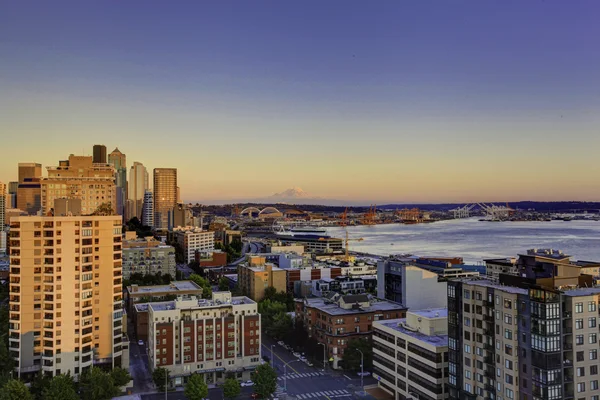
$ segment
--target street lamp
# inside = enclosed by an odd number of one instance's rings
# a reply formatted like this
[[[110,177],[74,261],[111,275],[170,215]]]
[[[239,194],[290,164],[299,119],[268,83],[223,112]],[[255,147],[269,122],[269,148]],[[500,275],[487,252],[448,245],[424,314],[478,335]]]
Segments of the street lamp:
[[[287,365],[288,365],[294,362],[298,362],[302,360],[296,359],[284,364],[284,392],[288,393],[287,392],[287,378],[286,369]]]
[[[318,345],[323,345],[323,372],[325,372],[326,358],[326,347],[325,343],[320,343],[319,341]]]
[[[362,395],[364,395],[364,381],[363,383],[364,377],[364,355],[362,351],[358,349],[356,349],[361,355],[361,387]]]

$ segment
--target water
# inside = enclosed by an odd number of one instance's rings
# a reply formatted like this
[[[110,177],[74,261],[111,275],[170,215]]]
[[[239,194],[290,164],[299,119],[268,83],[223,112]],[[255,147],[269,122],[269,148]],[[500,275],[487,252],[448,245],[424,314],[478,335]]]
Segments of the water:
[[[350,241],[350,250],[382,255],[406,253],[423,256],[454,256],[463,257],[465,262],[473,263],[479,262],[486,258],[515,256],[532,248],[554,248],[572,256],[574,260],[600,261],[600,221],[585,221],[517,222],[486,222],[473,218],[414,225],[391,224],[347,227],[350,238],[364,238],[361,242]],[[344,228],[333,227],[328,229],[329,234],[336,237],[345,237]]]

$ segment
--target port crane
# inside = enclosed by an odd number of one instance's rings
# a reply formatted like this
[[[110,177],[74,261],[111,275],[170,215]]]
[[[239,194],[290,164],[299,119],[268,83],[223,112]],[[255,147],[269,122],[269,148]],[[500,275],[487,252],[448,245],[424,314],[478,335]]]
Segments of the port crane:
[[[361,221],[363,225],[375,225],[376,221],[376,205],[372,204],[368,211],[363,216],[362,221]]]
[[[485,212],[487,216],[491,218],[491,220],[496,221],[506,220],[514,210],[507,206],[499,206],[492,204],[489,205],[484,203],[477,203],[478,206]]]
[[[359,242],[365,240],[362,238],[349,238],[349,236],[347,228],[345,228],[345,241],[344,239],[345,245],[345,252],[344,261],[348,262],[348,264],[350,259],[349,252],[349,242],[354,241]],[[324,238],[319,238],[320,241],[324,240],[328,240]]]
[[[346,206],[346,208],[342,214],[341,213],[340,218],[338,224],[340,226],[347,226],[348,222],[347,219],[348,209]]]
[[[449,210],[449,211],[453,212],[454,216],[455,219],[460,218],[466,218],[470,217],[470,214],[471,210],[477,206],[477,204],[467,204],[462,207],[459,207],[455,209]]]

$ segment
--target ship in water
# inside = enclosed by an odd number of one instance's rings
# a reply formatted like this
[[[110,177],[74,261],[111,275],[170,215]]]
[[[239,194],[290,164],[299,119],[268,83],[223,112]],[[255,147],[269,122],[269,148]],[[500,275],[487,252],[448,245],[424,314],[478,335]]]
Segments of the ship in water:
[[[285,237],[306,238],[326,238],[330,237],[325,229],[320,227],[304,225],[301,226],[295,225],[286,226],[282,224],[273,224],[273,231],[276,235]]]

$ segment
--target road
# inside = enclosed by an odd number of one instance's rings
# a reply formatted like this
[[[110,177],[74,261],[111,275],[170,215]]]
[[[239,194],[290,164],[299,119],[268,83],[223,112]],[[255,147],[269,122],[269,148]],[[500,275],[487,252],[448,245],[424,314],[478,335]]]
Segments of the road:
[[[189,277],[194,271],[189,267],[185,264],[177,264],[176,268],[183,274],[184,278],[189,278]]]
[[[151,376],[151,374],[148,365],[149,363],[147,354],[144,346],[140,346],[134,338],[130,342],[130,360],[129,371],[132,376],[134,384],[133,389],[133,393],[142,393],[152,391],[155,389]]]
[[[270,358],[278,374],[279,393],[283,392],[283,388],[287,385],[287,393],[303,400],[310,399],[320,399],[331,400],[335,398],[351,398],[352,394],[348,387],[352,385],[356,387],[360,387],[360,378],[354,374],[347,373],[345,374],[327,369],[324,373],[322,369],[315,366],[311,367],[300,361],[289,351],[278,345],[271,339],[263,335],[262,354]],[[375,383],[374,379],[369,377],[364,380],[364,386]],[[284,364],[287,364],[286,371],[284,376]],[[271,345],[273,352],[273,357],[271,357]]]

